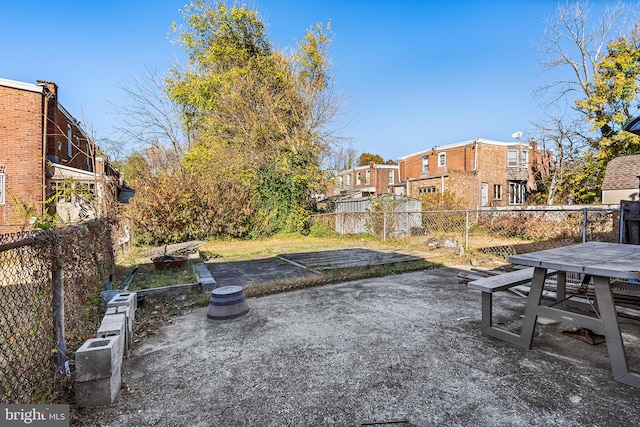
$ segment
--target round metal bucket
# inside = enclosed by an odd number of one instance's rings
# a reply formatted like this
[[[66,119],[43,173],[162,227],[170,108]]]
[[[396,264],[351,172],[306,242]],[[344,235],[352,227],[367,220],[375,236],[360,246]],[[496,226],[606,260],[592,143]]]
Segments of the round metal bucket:
[[[242,287],[238,286],[226,286],[212,290],[207,315],[207,320],[214,322],[223,322],[238,319],[248,314],[249,308]]]

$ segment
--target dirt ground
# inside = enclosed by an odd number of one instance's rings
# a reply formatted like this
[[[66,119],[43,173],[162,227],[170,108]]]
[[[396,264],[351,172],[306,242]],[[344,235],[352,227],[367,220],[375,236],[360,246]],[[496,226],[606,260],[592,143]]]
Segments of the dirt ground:
[[[241,320],[225,323],[207,322],[208,307],[197,308],[172,319],[136,345],[131,356],[123,363],[123,386],[115,402],[107,407],[78,409],[76,419],[88,425],[119,426],[359,426],[363,425],[448,426],[530,426],[534,425],[587,426],[636,425],[640,414],[640,391],[612,380],[606,346],[593,346],[561,335],[562,324],[539,325],[531,351],[483,335],[480,331],[480,295],[458,283],[458,270],[450,267],[319,287],[248,300],[251,312]],[[640,324],[636,321],[621,319],[630,367],[640,367]],[[523,313],[523,299],[506,292],[497,299],[494,315],[511,325]]]

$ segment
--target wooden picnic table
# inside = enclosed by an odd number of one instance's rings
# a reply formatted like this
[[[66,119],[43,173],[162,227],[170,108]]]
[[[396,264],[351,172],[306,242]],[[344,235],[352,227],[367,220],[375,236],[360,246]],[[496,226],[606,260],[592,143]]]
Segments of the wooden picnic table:
[[[589,242],[564,247],[510,256],[510,263],[534,267],[530,291],[527,299],[519,345],[530,349],[538,316],[565,322],[577,327],[586,328],[605,336],[614,379],[623,383],[640,388],[640,374],[629,371],[611,286],[612,281],[619,279],[634,281],[640,281],[640,246],[623,244],[599,242]],[[599,315],[594,317],[565,310],[557,306],[545,306],[540,303],[546,274],[549,268],[562,272],[581,273],[592,278]]]

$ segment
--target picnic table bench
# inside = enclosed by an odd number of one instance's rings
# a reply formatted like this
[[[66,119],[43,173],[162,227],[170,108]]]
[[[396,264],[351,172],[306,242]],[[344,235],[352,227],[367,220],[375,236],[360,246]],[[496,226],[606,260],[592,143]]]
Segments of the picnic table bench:
[[[477,290],[482,292],[482,309],[481,330],[488,335],[519,345],[523,345],[521,335],[496,327],[493,323],[493,293],[508,290],[515,286],[525,284],[532,281],[534,274],[534,267],[531,267],[503,273],[470,281],[468,284],[469,289]],[[553,270],[547,270],[546,277],[556,274],[558,275],[557,298],[559,300],[564,299],[565,295],[566,277],[566,273]]]

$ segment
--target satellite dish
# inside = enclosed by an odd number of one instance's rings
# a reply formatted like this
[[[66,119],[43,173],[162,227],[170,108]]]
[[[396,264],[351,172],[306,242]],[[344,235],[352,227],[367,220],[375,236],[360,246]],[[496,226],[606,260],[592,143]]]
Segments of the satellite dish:
[[[512,137],[512,138],[516,139],[520,139],[520,137],[521,137],[523,133],[520,131],[518,131],[516,132],[511,135]]]

